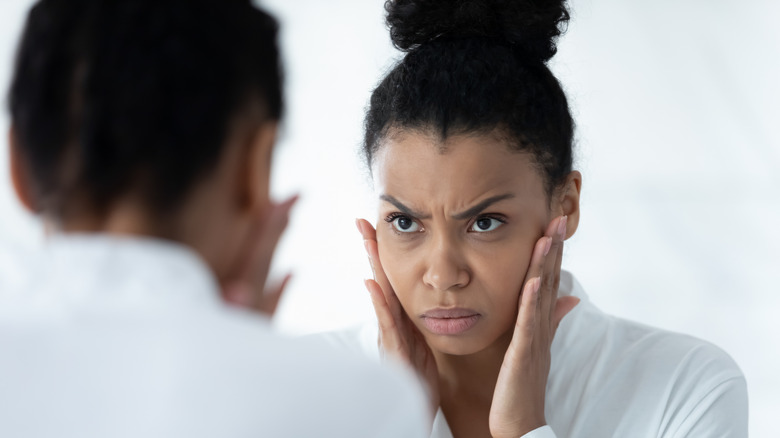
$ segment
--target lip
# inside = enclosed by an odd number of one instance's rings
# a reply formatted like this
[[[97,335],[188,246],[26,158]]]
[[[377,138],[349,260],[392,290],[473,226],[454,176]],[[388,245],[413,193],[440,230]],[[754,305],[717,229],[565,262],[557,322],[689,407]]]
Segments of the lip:
[[[436,308],[425,312],[420,316],[424,325],[430,332],[440,335],[456,335],[464,333],[473,327],[479,320],[481,316],[479,313],[471,309],[461,308]]]

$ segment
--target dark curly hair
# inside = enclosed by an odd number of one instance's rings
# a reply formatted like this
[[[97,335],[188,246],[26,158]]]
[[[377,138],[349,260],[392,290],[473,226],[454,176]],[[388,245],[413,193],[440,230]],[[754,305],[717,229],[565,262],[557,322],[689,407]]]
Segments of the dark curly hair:
[[[176,208],[198,179],[212,171],[220,159],[231,122],[253,105],[261,107],[265,119],[280,119],[282,112],[282,78],[277,43],[277,21],[246,0],[40,0],[30,11],[18,50],[8,102],[20,154],[31,176],[36,208],[61,220],[75,204],[102,215],[117,197],[129,194],[140,195],[153,213],[165,214]]]
[[[570,17],[564,0],[392,0],[386,2],[387,20],[393,44],[407,54],[383,79],[372,94],[365,122],[364,154],[370,169],[374,155],[391,129],[412,129],[435,133],[443,140],[450,135],[499,131],[513,149],[531,153],[545,178],[548,197],[571,171],[574,126],[565,93],[545,63],[557,52],[555,42]]]

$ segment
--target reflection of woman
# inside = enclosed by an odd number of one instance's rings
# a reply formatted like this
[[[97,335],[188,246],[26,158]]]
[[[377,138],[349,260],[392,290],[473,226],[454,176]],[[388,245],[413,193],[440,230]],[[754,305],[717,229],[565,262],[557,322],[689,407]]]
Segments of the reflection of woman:
[[[747,405],[745,381],[739,369],[725,353],[702,341],[601,314],[569,273],[560,271],[563,242],[578,230],[581,175],[572,169],[573,124],[564,93],[545,63],[555,54],[554,40],[569,17],[562,1],[505,1],[398,0],[387,3],[392,40],[406,55],[373,92],[366,122],[365,152],[381,201],[376,230],[365,220],[358,221],[376,277],[367,284],[379,320],[381,349],[414,365],[431,387],[431,401],[437,412],[433,436],[564,436],[568,437],[707,436],[747,436]]]
[[[295,199],[277,204],[269,199],[271,160],[284,105],[277,21],[247,0],[38,0],[30,10],[20,42],[9,93],[11,174],[19,201],[49,224],[51,232],[41,250],[23,262],[13,283],[0,277],[0,437],[145,437],[355,437],[419,437],[426,433],[425,399],[413,379],[323,348],[316,343],[293,341],[275,333],[264,314],[273,314],[284,285],[263,291],[271,259]],[[387,411],[405,419],[403,423],[387,416]]]

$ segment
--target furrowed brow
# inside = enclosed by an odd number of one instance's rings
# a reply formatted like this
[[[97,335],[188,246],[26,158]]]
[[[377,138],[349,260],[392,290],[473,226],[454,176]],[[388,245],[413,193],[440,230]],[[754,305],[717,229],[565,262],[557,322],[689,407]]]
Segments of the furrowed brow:
[[[380,199],[385,201],[395,206],[399,210],[408,216],[413,217],[419,219],[428,219],[432,216],[422,214],[413,210],[402,203],[392,196],[384,194],[380,195]]]
[[[480,213],[491,205],[503,200],[507,199],[514,198],[514,195],[510,193],[494,196],[486,199],[482,201],[476,205],[460,213],[452,215],[452,219],[453,218],[457,220],[462,220],[470,218]]]

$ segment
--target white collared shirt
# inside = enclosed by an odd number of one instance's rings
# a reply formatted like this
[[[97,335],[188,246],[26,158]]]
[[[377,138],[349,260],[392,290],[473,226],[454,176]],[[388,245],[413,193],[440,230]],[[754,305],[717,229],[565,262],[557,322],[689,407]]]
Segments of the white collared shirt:
[[[582,288],[570,273],[563,271],[558,295],[574,295],[581,299],[580,304],[562,321],[552,345],[550,374],[547,387],[545,412],[548,425],[526,434],[522,438],[598,438],[610,437],[631,438],[653,437],[674,438],[708,438],[712,437],[741,438],[748,436],[748,404],[746,382],[739,368],[726,353],[709,343],[692,337],[662,330],[611,316],[602,312],[590,301]],[[354,350],[357,344],[368,355],[378,358],[376,347],[376,327],[364,327],[359,330],[324,334],[323,338]],[[430,438],[450,438],[454,437],[440,409],[436,416]]]
[[[380,367],[370,361],[325,346],[315,340],[288,339],[272,332],[266,319],[222,304],[214,278],[199,257],[187,248],[162,241],[90,235],[53,237],[41,253],[18,265],[25,271],[12,282],[0,282],[0,437],[315,437],[421,437],[427,435],[425,399],[413,377],[401,370]]]

